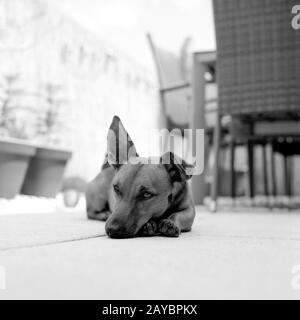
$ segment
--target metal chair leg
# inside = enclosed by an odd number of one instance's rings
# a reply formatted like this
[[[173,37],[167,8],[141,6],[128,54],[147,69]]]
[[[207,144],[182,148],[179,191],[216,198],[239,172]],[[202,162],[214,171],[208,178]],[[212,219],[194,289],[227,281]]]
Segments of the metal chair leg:
[[[254,195],[255,195],[254,176],[254,146],[253,141],[249,140],[247,143],[248,159],[249,177],[249,191],[250,195],[251,203],[253,206]]]
[[[273,199],[272,204],[274,204],[275,197],[277,196],[277,190],[276,175],[276,171],[275,154],[273,146],[273,141],[271,141],[270,146],[270,163],[271,175],[271,179],[272,193]]]
[[[211,196],[210,207],[210,211],[215,212],[217,211],[217,203],[218,191],[219,187],[218,182],[219,161],[220,144],[221,126],[220,118],[218,115],[214,131],[213,144],[214,159],[213,170],[212,175],[213,177],[211,185]]]
[[[289,158],[288,164],[289,172],[289,194],[290,202],[289,209],[292,209],[293,207],[293,190],[294,174],[294,159],[291,155]]]
[[[285,186],[285,194],[286,196],[290,196],[289,183],[290,185],[289,179],[289,175],[288,160],[289,160],[287,155],[283,155],[284,166],[284,170]]]
[[[293,159],[289,157],[291,156],[284,155],[284,164],[285,182],[285,192],[286,196],[291,197],[292,195],[292,161]]]
[[[230,144],[230,178],[231,194],[231,198],[234,200],[236,196],[236,185],[235,168],[235,143],[234,139],[231,139]]]
[[[268,183],[268,177],[267,160],[267,153],[266,146],[265,143],[262,147],[263,165],[263,169],[262,167],[263,173],[264,191],[265,196],[267,197],[269,196]]]
[[[289,158],[289,196],[292,197],[293,195],[293,186],[294,178],[293,180],[294,174],[293,176],[294,170],[294,159],[291,155]]]
[[[276,174],[276,170],[275,153],[273,147],[273,143],[271,143],[271,167],[272,185],[272,194],[275,198],[277,195],[277,191]]]

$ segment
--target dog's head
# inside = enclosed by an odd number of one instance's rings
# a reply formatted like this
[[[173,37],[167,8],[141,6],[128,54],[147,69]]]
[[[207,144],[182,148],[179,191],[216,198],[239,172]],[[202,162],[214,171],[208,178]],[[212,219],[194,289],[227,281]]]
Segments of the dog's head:
[[[152,218],[158,218],[167,210],[172,200],[172,195],[176,182],[182,183],[191,177],[185,174],[186,163],[169,152],[165,154],[154,164],[149,164],[150,158],[146,165],[144,161],[140,161],[134,145],[132,141],[118,117],[114,117],[108,136],[108,163],[115,168],[116,172],[112,182],[112,193],[113,201],[112,213],[107,221],[105,226],[107,234],[111,237],[120,238],[131,237],[135,236],[141,227]]]

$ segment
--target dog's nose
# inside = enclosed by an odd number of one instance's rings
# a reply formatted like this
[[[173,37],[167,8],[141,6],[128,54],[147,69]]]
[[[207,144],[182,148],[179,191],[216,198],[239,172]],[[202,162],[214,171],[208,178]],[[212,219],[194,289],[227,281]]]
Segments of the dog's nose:
[[[105,230],[106,230],[107,235],[112,238],[128,238],[133,236],[134,235],[129,234],[127,230],[126,229],[122,227],[116,226],[110,225],[112,226],[106,226]]]

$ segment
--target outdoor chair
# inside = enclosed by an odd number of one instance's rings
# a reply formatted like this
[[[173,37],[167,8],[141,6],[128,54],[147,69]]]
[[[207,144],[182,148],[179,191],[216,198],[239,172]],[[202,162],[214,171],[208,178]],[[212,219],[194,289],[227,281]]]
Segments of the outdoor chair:
[[[160,105],[160,129],[166,128],[169,132],[174,131],[173,139],[176,139],[174,147],[176,151],[183,155],[184,159],[188,158],[191,148],[190,143],[190,139],[186,133],[184,136],[184,130],[190,128],[191,116],[191,94],[189,78],[189,73],[187,59],[188,58],[187,51],[190,39],[188,38],[184,41],[182,47],[178,56],[160,48],[155,44],[150,34],[147,34],[147,39],[149,44],[156,68],[158,77]],[[168,151],[170,147],[169,142],[164,135],[162,143],[163,143],[161,152]]]
[[[190,86],[187,63],[187,53],[188,41],[185,40],[179,56],[160,48],[155,44],[150,34],[147,34],[147,37],[155,64],[157,72],[159,85],[159,90],[162,112],[165,118],[166,128],[171,131],[173,129],[180,129],[181,132],[190,127],[190,119],[191,110],[190,98],[191,100],[190,91]]]
[[[157,71],[159,86],[159,91],[161,106],[162,120],[161,127],[166,128],[170,131],[176,129],[182,134],[184,129],[190,128],[192,114],[191,101],[190,75],[191,71],[188,63],[187,52],[189,41],[189,37],[184,41],[182,47],[178,56],[158,47],[154,42],[150,34],[146,34],[151,50]],[[217,110],[218,106],[217,95],[217,87],[215,81],[215,62],[213,59],[211,63],[206,64],[205,95],[205,119],[206,147],[206,160],[205,168],[209,167],[209,156],[213,138],[213,134],[217,118]],[[221,128],[223,138],[221,144],[224,155],[229,144],[226,138],[230,125],[230,119],[224,119]],[[211,169],[205,169],[206,183],[205,189],[211,181]],[[190,141],[186,141],[186,150],[185,154],[187,161],[191,153],[191,146]],[[200,54],[215,56],[215,52],[201,52]],[[219,188],[225,190],[228,194],[228,187],[225,185]],[[231,169],[229,173],[231,175],[235,172]],[[223,168],[222,173],[226,173]]]
[[[282,166],[284,178],[283,185],[284,183],[283,193],[288,197],[293,197],[293,186],[300,182],[297,175],[293,171],[294,156],[300,155],[300,120],[290,120],[263,122],[256,123],[254,126],[254,131],[257,136],[264,136],[269,143],[271,152],[270,158],[272,194],[275,198],[280,192],[278,184],[278,176],[277,172],[278,162],[275,161],[275,154],[281,155],[282,159]]]
[[[216,208],[218,184],[218,173],[220,134],[220,122],[221,118],[228,115],[248,126],[248,133],[241,137],[235,135],[233,129],[230,138],[233,145],[238,140],[247,146],[249,163],[249,186],[251,199],[255,196],[254,173],[254,148],[257,143],[264,147],[263,160],[264,165],[263,172],[265,188],[268,189],[268,179],[271,178],[272,194],[276,195],[274,151],[282,148],[278,148],[278,140],[286,141],[299,135],[298,128],[300,124],[300,37],[291,27],[291,11],[293,2],[284,0],[271,1],[267,0],[213,0],[217,45],[218,62],[217,67],[217,77],[219,98],[218,119],[216,126],[214,142],[215,156],[214,180],[211,194],[213,207]],[[265,146],[269,144],[271,173],[270,178],[268,173]],[[269,129],[278,123],[276,131]],[[282,122],[287,122],[287,126],[282,127]],[[234,164],[234,150],[231,160]],[[234,188],[234,180],[231,184]]]

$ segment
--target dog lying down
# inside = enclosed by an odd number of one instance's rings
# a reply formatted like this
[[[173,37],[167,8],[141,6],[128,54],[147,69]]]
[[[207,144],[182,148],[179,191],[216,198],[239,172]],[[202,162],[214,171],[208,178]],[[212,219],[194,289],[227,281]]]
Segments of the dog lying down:
[[[151,236],[158,235],[170,237],[178,237],[181,232],[190,231],[195,217],[195,210],[187,181],[191,176],[186,173],[186,169],[192,167],[171,152],[164,153],[155,164],[149,164],[139,160],[134,144],[117,116],[114,116],[108,135],[107,154],[101,172],[87,186],[86,195],[87,215],[89,219],[94,219],[106,222],[105,229],[108,236],[114,238],[126,238],[138,236]]]

